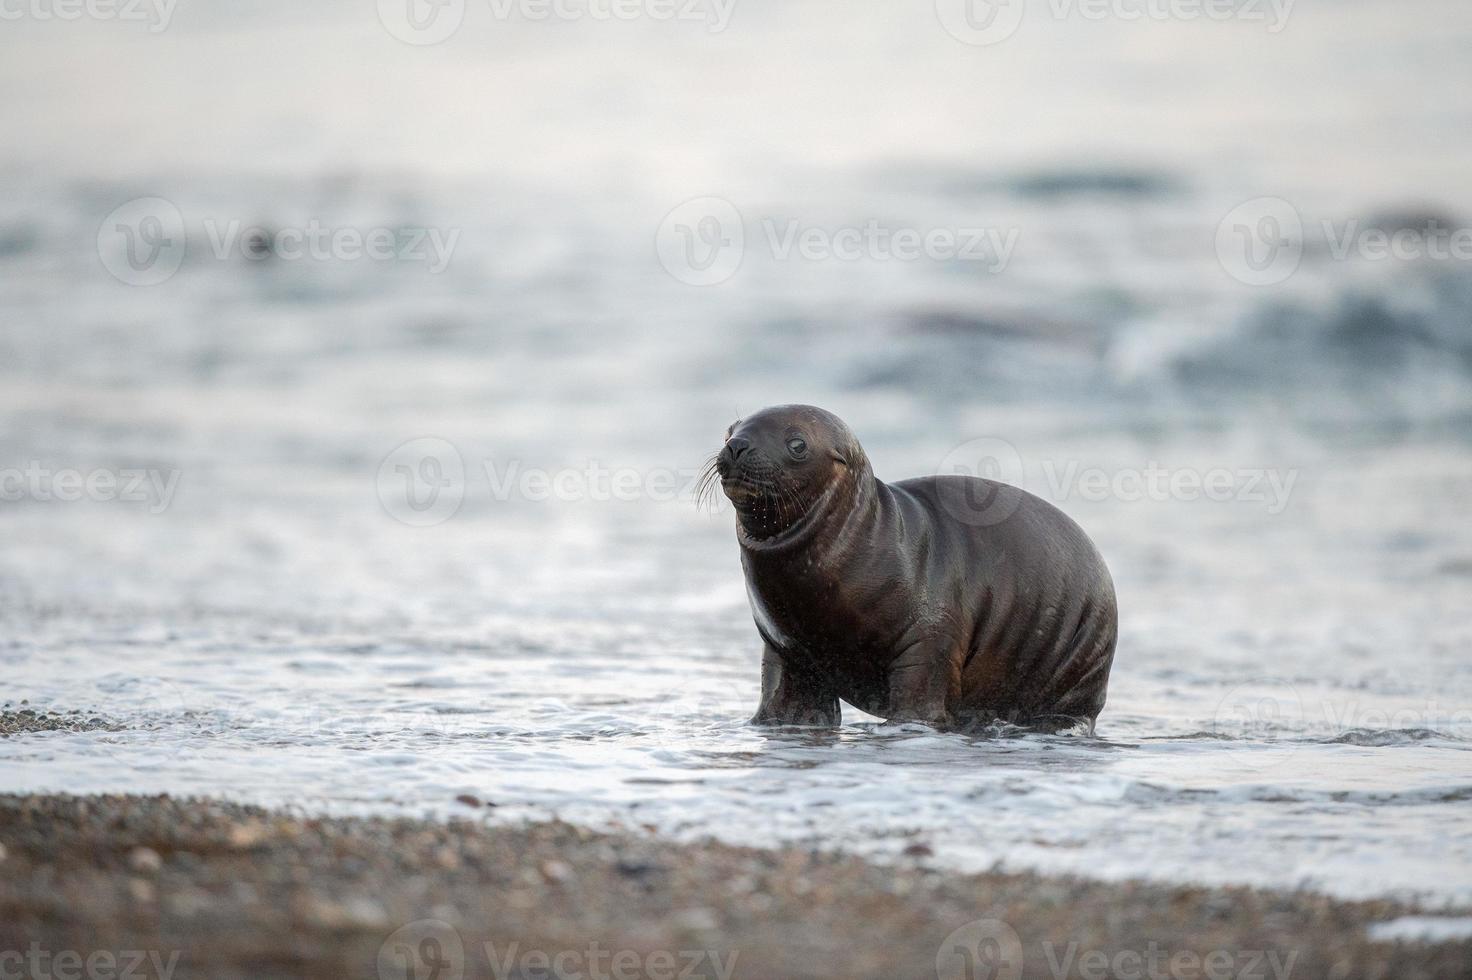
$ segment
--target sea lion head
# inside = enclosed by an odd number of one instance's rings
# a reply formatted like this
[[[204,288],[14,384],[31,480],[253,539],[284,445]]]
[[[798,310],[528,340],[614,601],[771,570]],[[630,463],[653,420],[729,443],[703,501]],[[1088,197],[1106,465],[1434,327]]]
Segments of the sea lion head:
[[[806,405],[785,405],[766,408],[736,421],[728,428],[724,445],[714,459],[709,475],[719,478],[721,488],[736,509],[743,537],[752,542],[770,541],[784,535],[844,494],[853,494],[869,473],[867,460],[856,438],[842,420],[822,409]]]

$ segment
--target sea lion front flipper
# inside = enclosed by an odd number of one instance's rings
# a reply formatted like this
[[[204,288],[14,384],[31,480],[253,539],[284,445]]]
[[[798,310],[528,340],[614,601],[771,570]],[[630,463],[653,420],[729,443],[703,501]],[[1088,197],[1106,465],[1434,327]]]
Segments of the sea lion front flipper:
[[[750,722],[754,725],[838,726],[841,715],[837,693],[815,674],[799,671],[783,661],[779,654],[769,646],[764,646],[762,666],[762,697],[760,706]]]
[[[888,671],[889,695],[886,719],[891,722],[917,721],[942,729],[950,727],[952,720],[950,706],[955,703],[959,695],[960,652],[947,640],[937,638],[918,641],[903,651],[890,665]]]

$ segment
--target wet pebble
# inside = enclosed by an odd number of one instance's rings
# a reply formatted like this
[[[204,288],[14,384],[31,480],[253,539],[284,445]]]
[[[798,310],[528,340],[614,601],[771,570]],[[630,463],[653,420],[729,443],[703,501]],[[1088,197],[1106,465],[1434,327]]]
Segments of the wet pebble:
[[[163,864],[161,856],[151,848],[145,847],[136,847],[128,854],[128,865],[134,871],[141,874],[155,874],[161,870]]]

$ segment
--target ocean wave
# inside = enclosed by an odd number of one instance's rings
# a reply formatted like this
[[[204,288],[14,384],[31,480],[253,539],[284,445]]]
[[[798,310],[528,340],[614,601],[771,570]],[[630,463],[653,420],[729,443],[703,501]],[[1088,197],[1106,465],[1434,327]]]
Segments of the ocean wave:
[[[1472,785],[1444,787],[1431,787],[1394,791],[1352,790],[1326,790],[1270,784],[1259,784],[1212,788],[1167,786],[1153,783],[1138,782],[1127,788],[1124,795],[1126,800],[1133,803],[1206,802],[1237,803],[1350,804],[1373,806],[1423,806],[1472,801]]]
[[[1360,728],[1346,731],[1333,737],[1315,740],[1323,744],[1342,744],[1369,747],[1411,746],[1434,740],[1444,740],[1458,742],[1470,741],[1465,738],[1432,729],[1418,728],[1394,729],[1368,729]]]
[[[889,167],[878,175],[881,183],[915,189],[927,189],[958,198],[992,195],[1008,195],[1028,199],[1052,201],[1075,198],[1111,198],[1150,199],[1181,191],[1187,184],[1181,177],[1162,170],[1126,164],[1089,166],[1072,165],[1031,167],[1008,172],[990,172],[912,163],[902,167]]]
[[[1305,301],[1267,303],[1250,312],[1232,332],[1178,356],[1171,370],[1177,382],[1215,396],[1277,394],[1285,401],[1302,402],[1310,391],[1317,397],[1352,403],[1363,411],[1403,410],[1421,414],[1437,411],[1464,411],[1472,406],[1472,283],[1465,277],[1429,270],[1406,270],[1405,275],[1374,285],[1345,286],[1319,308]]]

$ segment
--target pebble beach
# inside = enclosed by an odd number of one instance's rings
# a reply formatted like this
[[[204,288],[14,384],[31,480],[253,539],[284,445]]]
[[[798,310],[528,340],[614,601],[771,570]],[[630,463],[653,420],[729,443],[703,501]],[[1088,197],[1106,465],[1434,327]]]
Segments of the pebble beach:
[[[1101,883],[1023,874],[959,874],[946,870],[945,856],[919,849],[901,866],[883,866],[833,852],[673,844],[644,833],[601,834],[558,821],[507,828],[483,823],[484,802],[463,800],[466,817],[445,822],[408,819],[328,819],[211,800],[132,796],[5,795],[0,803],[0,949],[27,956],[25,976],[149,976],[236,978],[680,977],[765,978],[1081,977],[1459,978],[1472,963],[1472,936],[1437,942],[1374,941],[1367,930],[1427,912],[1389,901],[1344,902],[1311,893]],[[1456,923],[1457,910],[1438,909],[1433,918]]]

